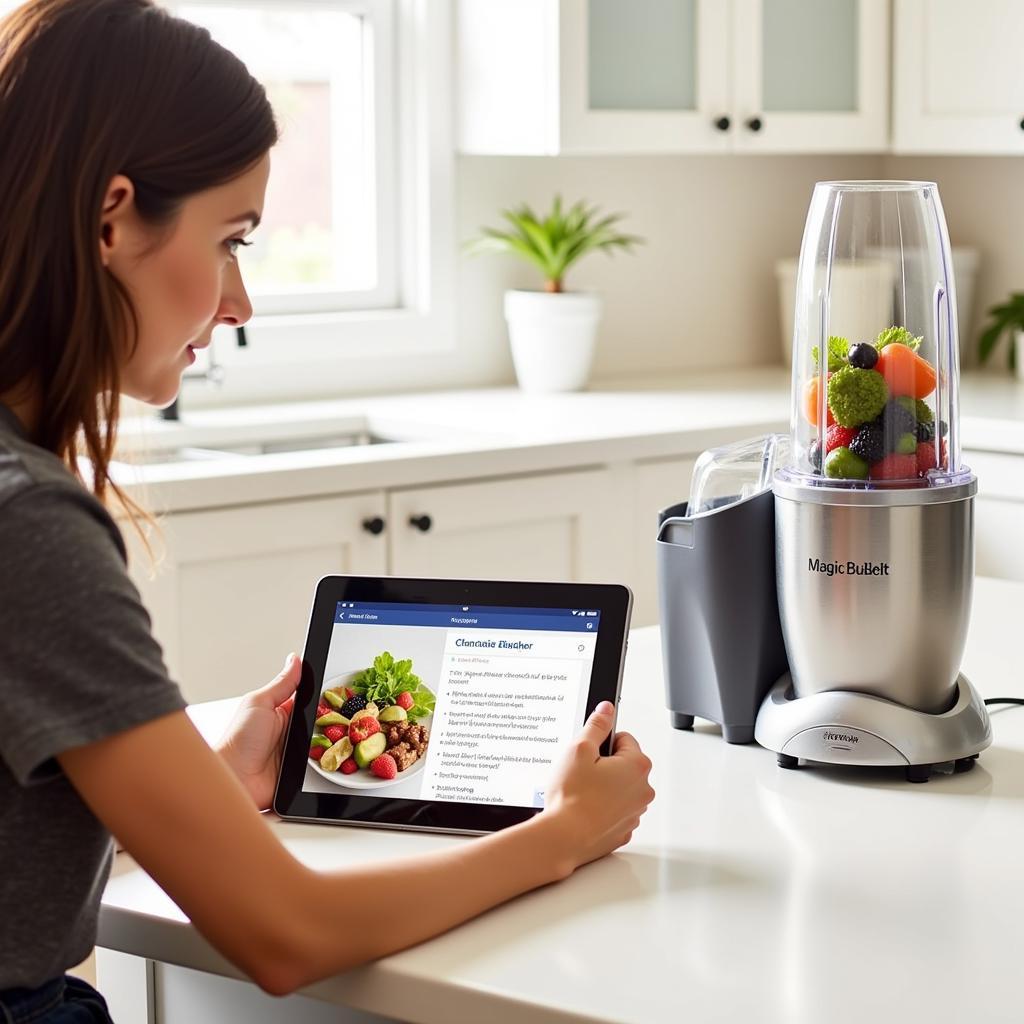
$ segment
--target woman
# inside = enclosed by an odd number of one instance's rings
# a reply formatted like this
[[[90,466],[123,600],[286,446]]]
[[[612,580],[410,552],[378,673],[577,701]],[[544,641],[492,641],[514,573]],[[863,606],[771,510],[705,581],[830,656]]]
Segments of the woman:
[[[176,397],[182,372],[217,324],[242,325],[252,313],[235,256],[260,219],[276,128],[264,92],[236,58],[212,42],[206,32],[143,0],[33,0],[0,22],[0,610],[0,1005],[17,1021],[107,1020],[102,998],[64,972],[86,955],[95,941],[98,901],[109,869],[112,834],[169,893],[212,944],[269,992],[281,993],[431,937],[517,894],[558,879],[627,842],[650,799],[649,763],[630,736],[619,734],[612,758],[597,753],[612,724],[609,704],[592,715],[550,789],[547,811],[521,826],[417,860],[316,872],[295,861],[257,811],[269,805],[299,663],[291,654],[277,679],[244,697],[238,718],[216,751],[192,729],[125,566],[124,543],[104,503],[119,498],[132,516],[142,514],[108,478],[121,393],[160,407]],[[367,922],[356,943],[342,933],[332,945],[317,941],[293,907],[342,901],[353,886],[377,888],[397,880],[421,894],[420,912],[401,921]],[[88,471],[79,470],[77,451],[88,457]]]

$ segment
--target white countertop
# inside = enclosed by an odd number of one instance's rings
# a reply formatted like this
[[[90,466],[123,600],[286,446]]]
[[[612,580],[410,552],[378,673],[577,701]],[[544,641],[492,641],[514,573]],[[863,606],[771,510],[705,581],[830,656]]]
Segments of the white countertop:
[[[865,1021],[1020,1021],[1022,1014],[1018,939],[1024,906],[1019,870],[1024,831],[1024,707],[993,710],[994,741],[971,772],[912,785],[899,770],[807,767],[792,772],[777,768],[774,755],[756,746],[730,746],[705,722],[689,733],[672,731],[665,711],[658,630],[650,627],[631,634],[619,726],[635,733],[651,757],[657,797],[626,850],[578,872],[564,883],[524,896],[440,938],[306,990],[318,997],[416,1022],[566,1022],[759,1021],[765,1024],[861,1024]],[[99,941],[104,946],[216,973],[238,975],[201,939],[165,894],[122,853],[103,899]],[[1016,648],[1024,602],[1024,584],[979,579],[964,669],[984,696],[1024,695]],[[404,855],[474,840],[342,827],[276,824],[282,839],[306,864],[319,866]],[[205,711],[213,729],[224,702]]]
[[[304,423],[341,430],[364,428],[400,440],[395,443],[141,466],[115,465],[115,479],[160,512],[419,485],[476,478],[551,471],[628,460],[697,454],[712,445],[789,427],[789,374],[781,369],[764,369],[679,375],[601,383],[586,392],[529,396],[514,387],[423,393],[253,407],[184,411],[184,423],[167,423],[152,416],[124,423],[121,433],[124,449],[152,444],[238,443],[278,425],[301,437]],[[1024,385],[1009,376],[976,375],[964,378],[962,430],[964,448],[1024,454]]]

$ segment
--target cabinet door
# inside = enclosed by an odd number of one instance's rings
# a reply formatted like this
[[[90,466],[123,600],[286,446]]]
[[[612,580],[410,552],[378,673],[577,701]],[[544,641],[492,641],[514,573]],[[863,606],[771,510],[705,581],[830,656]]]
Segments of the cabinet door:
[[[765,152],[820,152],[881,151],[888,145],[889,64],[889,0],[734,0],[735,145],[738,150]]]
[[[726,150],[729,144],[730,84],[728,70],[728,3],[720,0],[561,0],[559,43],[561,138],[563,152],[686,152]]]
[[[190,702],[222,698],[239,694],[274,677],[289,651],[302,652],[315,585],[320,577],[333,572],[382,573],[387,570],[385,534],[376,535],[363,528],[363,521],[384,516],[384,494],[377,493],[342,498],[318,499],[168,515],[162,522],[166,555],[154,579],[149,578],[147,562],[129,536],[133,576],[153,619],[154,633],[163,646],[169,670]]]
[[[970,467],[978,478],[978,496],[976,500],[975,537],[976,571],[978,575],[1024,581],[1024,457],[1018,455],[975,451],[963,452],[963,462]]]
[[[628,567],[628,527],[610,512],[614,500],[608,471],[595,470],[394,491],[389,496],[389,540],[390,572],[400,576],[452,577],[621,582]]]
[[[655,545],[657,530],[657,513],[667,507],[687,500],[695,461],[693,456],[636,463],[632,492],[634,549],[632,573],[629,582],[634,593],[633,626],[655,625],[659,618]]]
[[[1024,152],[1024,68],[1020,45],[1024,34],[1024,3],[1012,0],[895,0],[894,37],[894,148],[897,152],[1016,154]]]

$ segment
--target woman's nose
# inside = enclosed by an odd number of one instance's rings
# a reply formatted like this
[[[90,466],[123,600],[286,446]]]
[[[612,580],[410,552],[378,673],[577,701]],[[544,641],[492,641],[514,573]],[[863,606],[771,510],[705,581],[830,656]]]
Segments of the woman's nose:
[[[233,264],[227,272],[220,303],[215,319],[217,323],[225,324],[231,326],[241,326],[249,321],[253,312],[251,302],[243,282],[240,270],[237,264]]]

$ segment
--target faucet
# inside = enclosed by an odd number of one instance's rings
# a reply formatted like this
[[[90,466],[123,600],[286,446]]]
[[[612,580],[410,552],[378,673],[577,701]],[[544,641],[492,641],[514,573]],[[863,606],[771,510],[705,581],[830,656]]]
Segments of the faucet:
[[[209,360],[208,367],[205,371],[194,373],[187,373],[182,375],[182,388],[186,380],[205,380],[217,386],[222,386],[225,376],[225,367],[216,361],[214,342],[212,336],[209,348]],[[159,414],[162,419],[170,421],[180,421],[180,394],[167,406],[159,410]],[[235,328],[238,347],[243,348],[249,346],[243,325],[239,325]]]

